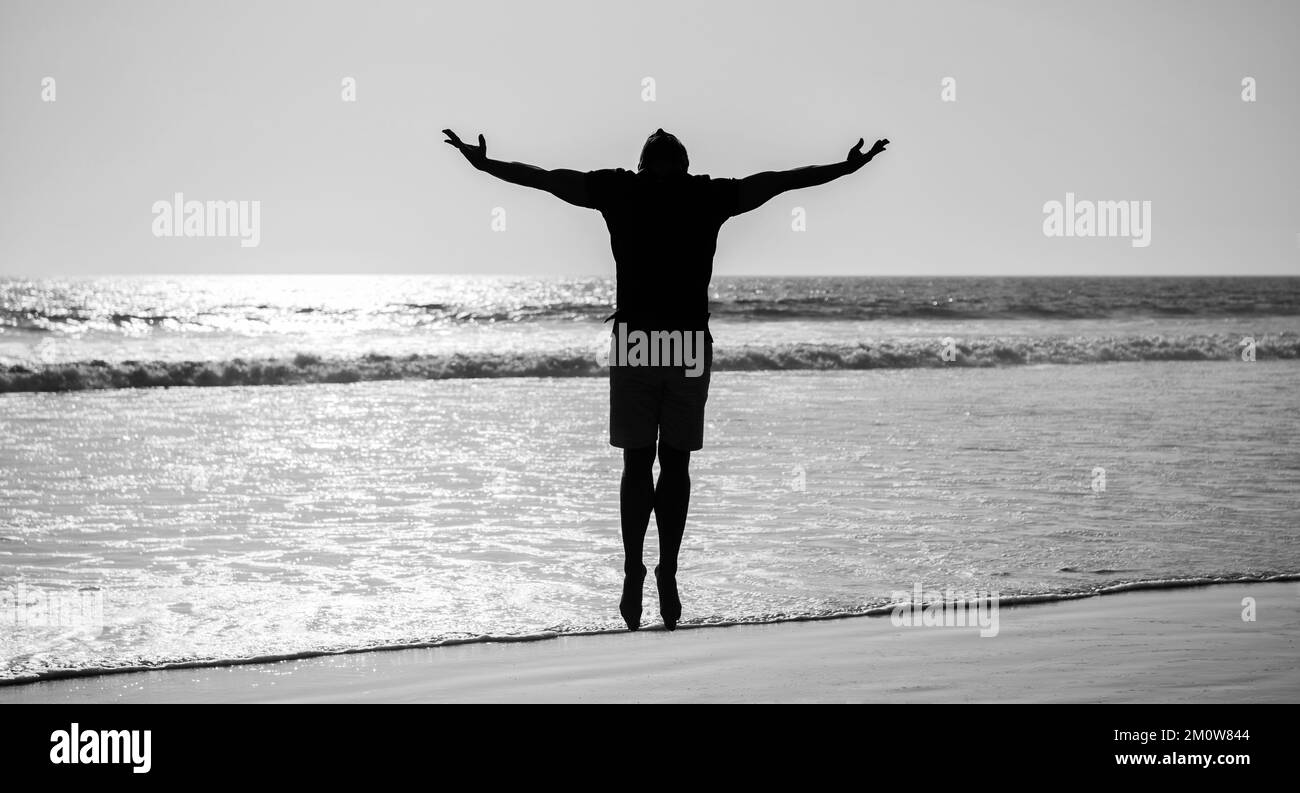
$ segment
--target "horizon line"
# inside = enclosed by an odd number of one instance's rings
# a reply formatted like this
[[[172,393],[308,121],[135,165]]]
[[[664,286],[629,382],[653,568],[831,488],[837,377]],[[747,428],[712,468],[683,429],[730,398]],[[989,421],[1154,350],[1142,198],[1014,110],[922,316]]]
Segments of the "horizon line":
[[[401,271],[383,272],[366,271],[344,272],[309,272],[305,271],[251,272],[245,271],[211,272],[120,271],[119,272],[46,274],[0,273],[0,279],[110,278],[117,277],[305,277],[501,277],[524,278],[578,278],[615,280],[616,275],[573,272],[527,273],[521,272],[405,272]],[[1003,273],[715,273],[712,278],[788,278],[792,279],[831,278],[1025,278],[1041,279],[1062,278],[1124,279],[1188,278],[1300,278],[1300,273],[1148,273],[1126,274],[1071,273],[1027,274]]]

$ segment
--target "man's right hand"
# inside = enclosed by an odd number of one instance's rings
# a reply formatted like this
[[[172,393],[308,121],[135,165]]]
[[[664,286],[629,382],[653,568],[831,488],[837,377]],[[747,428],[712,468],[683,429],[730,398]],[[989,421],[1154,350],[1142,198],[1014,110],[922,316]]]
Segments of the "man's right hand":
[[[856,145],[849,151],[846,161],[853,172],[871,161],[876,155],[884,151],[886,146],[890,143],[888,139],[883,139],[877,140],[871,149],[867,153],[862,151],[865,141],[860,138]]]
[[[443,133],[448,137],[444,142],[457,148],[476,169],[482,169],[487,160],[485,137],[479,133],[477,146],[466,144],[450,129],[444,129]]]

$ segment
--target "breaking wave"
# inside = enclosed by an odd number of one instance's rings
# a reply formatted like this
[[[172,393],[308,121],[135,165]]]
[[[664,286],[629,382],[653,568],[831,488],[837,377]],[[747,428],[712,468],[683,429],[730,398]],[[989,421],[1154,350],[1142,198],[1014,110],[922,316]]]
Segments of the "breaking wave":
[[[590,377],[605,372],[594,350],[569,349],[542,353],[503,353],[390,356],[375,352],[357,357],[326,357],[302,352],[291,358],[235,359],[220,361],[82,361],[67,363],[13,365],[0,369],[0,393],[189,386],[199,387],[341,383],[383,380],[527,377]],[[795,344],[715,348],[714,371],[843,370],[1086,364],[1149,361],[1241,361],[1241,338],[1219,334],[1213,335],[1105,337],[995,337],[965,340],[955,343],[951,362],[941,357],[942,343],[932,338],[853,344]],[[1285,333],[1263,336],[1256,340],[1255,356],[1258,361],[1300,358],[1300,334]]]

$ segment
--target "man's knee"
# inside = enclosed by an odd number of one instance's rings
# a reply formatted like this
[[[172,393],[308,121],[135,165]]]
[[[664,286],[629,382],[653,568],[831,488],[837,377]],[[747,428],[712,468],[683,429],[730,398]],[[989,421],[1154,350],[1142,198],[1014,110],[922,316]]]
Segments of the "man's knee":
[[[656,453],[656,446],[652,444],[648,446],[634,449],[624,449],[623,453],[624,465],[624,472],[631,474],[648,474],[652,471]]]
[[[658,450],[658,457],[662,473],[675,474],[685,474],[688,468],[690,452],[672,447],[661,443]]]

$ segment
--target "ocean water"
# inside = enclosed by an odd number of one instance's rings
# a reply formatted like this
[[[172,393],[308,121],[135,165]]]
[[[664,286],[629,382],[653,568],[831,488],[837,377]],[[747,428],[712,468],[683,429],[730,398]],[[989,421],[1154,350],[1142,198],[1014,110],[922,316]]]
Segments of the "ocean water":
[[[607,388],[594,354],[603,344],[612,285],[604,281],[484,278],[235,278],[0,281],[0,372],[9,391],[0,400],[0,681],[53,674],[483,638],[616,629],[621,560],[617,518],[618,451],[607,445]],[[1289,576],[1300,573],[1300,360],[1300,279],[718,279],[713,328],[719,351],[704,450],[692,456],[693,494],[680,579],[687,623],[765,620],[868,611],[921,584],[928,590],[996,591],[1005,596],[1065,596],[1140,583]],[[94,619],[39,620],[41,604],[94,601]],[[646,619],[657,621],[653,587],[646,587]],[[958,347],[955,361],[939,357],[946,337]],[[1254,338],[1255,361],[1242,360],[1243,338]]]
[[[612,280],[442,276],[213,276],[58,280],[0,280],[0,392],[176,385],[208,386],[456,377],[589,376],[600,374],[596,352],[605,349],[614,292]],[[718,278],[712,286],[711,326],[718,345],[715,367],[721,371],[972,366],[1153,360],[1228,360],[1238,356],[1243,338],[1254,338],[1258,359],[1300,358],[1300,278],[993,278],[931,279],[820,278]],[[943,339],[953,339],[955,361],[943,361],[938,354]]]

